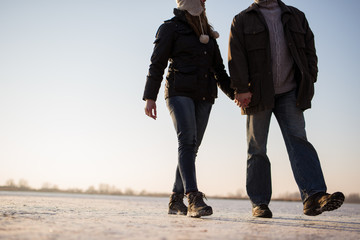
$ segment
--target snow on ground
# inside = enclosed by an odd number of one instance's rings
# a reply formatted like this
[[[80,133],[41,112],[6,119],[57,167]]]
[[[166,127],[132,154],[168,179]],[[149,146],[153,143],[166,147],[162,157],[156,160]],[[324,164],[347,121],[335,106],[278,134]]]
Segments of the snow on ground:
[[[196,219],[183,216],[167,215],[167,208],[168,198],[110,196],[40,193],[0,192],[0,240],[43,240],[62,239],[91,240],[134,239],[158,240],[189,239],[294,239],[344,239],[360,239],[360,204],[344,204],[339,210],[324,213],[316,217],[310,217],[302,214],[302,204],[298,202],[280,202],[274,201],[269,205],[275,216],[271,219],[260,219],[251,217],[251,206],[248,200],[234,200],[208,199],[207,203],[213,207],[214,212],[212,216]]]

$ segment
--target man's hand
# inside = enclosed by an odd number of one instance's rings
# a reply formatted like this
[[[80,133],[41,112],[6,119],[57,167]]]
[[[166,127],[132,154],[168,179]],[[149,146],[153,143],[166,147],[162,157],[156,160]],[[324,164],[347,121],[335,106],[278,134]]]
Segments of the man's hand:
[[[154,119],[155,121],[157,117],[156,105],[155,101],[151,99],[146,99],[145,112],[146,115]]]
[[[235,101],[236,105],[243,108],[247,108],[249,104],[251,101],[252,93],[250,92],[246,92],[248,93],[237,93],[235,96]]]

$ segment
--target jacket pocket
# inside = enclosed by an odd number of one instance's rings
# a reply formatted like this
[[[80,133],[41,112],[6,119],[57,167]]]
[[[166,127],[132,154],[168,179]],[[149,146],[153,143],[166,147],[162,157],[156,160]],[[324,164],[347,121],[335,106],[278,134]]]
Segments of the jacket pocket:
[[[174,87],[176,91],[191,92],[197,89],[198,81],[197,72],[197,68],[195,67],[183,67],[181,68],[175,69],[174,76]]]
[[[306,34],[305,30],[302,29],[297,27],[291,26],[289,26],[290,31],[296,47],[299,48],[305,48],[306,44],[305,43],[305,34]]]
[[[251,26],[245,27],[244,32],[244,33],[246,48],[249,52],[252,51],[266,48],[267,39],[267,35],[265,27],[261,25],[257,25],[253,27]]]
[[[267,65],[267,59],[268,61],[267,52],[267,47],[268,37],[267,32],[264,26],[260,25],[255,25],[255,27],[249,27],[244,29],[244,35],[247,52],[248,62],[248,66],[250,74],[260,72],[263,67]]]

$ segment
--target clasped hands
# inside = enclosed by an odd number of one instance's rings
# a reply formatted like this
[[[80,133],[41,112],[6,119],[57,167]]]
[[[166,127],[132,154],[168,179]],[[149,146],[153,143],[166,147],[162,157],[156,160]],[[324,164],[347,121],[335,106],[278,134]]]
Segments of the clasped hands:
[[[248,92],[244,93],[236,93],[235,96],[235,104],[241,108],[247,108],[251,101],[252,95],[252,93],[251,92]]]

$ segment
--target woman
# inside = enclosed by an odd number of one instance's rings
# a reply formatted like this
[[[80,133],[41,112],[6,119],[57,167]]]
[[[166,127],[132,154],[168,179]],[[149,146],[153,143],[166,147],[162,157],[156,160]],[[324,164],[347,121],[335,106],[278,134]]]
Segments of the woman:
[[[204,194],[198,190],[197,186],[195,166],[195,159],[205,131],[212,106],[217,95],[217,84],[232,100],[235,96],[230,86],[230,79],[225,70],[218,46],[215,39],[219,36],[208,23],[205,11],[205,0],[177,0],[177,6],[174,10],[174,17],[161,25],[156,35],[155,46],[152,55],[143,98],[146,102],[145,114],[154,119],[157,119],[156,102],[157,96],[167,64],[170,62],[165,87],[165,96],[168,108],[174,124],[178,139],[178,163],[175,182],[169,205],[169,214],[181,214],[196,217],[212,215],[212,208],[203,202]],[[184,194],[186,194],[189,204],[187,208],[183,202]]]

